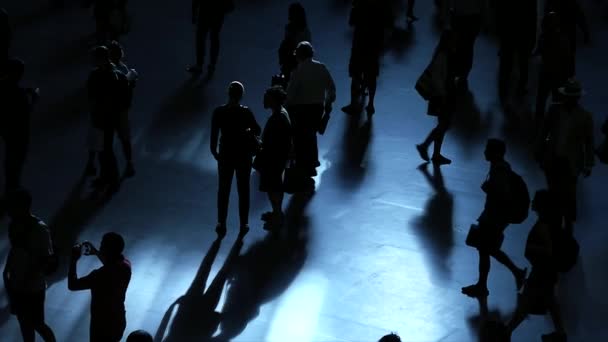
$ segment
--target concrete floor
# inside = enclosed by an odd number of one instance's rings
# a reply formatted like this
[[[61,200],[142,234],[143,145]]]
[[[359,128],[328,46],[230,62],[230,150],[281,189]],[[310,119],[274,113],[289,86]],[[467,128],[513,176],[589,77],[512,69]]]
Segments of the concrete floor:
[[[493,135],[509,141],[508,160],[527,179],[531,191],[543,187],[543,178],[530,156],[525,129],[505,123],[496,96],[497,45],[487,34],[477,39],[475,64],[471,77],[470,111],[461,114],[445,142],[445,154],[455,162],[437,172],[419,170],[420,161],[413,147],[435,123],[425,115],[425,104],[412,87],[427,62],[437,39],[432,1],[418,2],[416,11],[420,18],[411,31],[399,30],[392,36],[382,64],[374,123],[344,116],[338,109],[348,101],[349,81],[347,70],[351,37],[347,22],[349,0],[304,0],[318,58],[327,64],[338,84],[338,101],[326,135],[320,138],[322,162],[316,195],[311,198],[288,198],[292,234],[268,239],[258,218],[269,206],[263,194],[252,191],[251,230],[242,247],[233,245],[237,233],[236,197],[232,197],[228,235],[221,245],[214,244],[216,167],[208,149],[210,111],[224,102],[227,83],[238,78],[246,85],[245,101],[263,124],[267,116],[262,106],[262,94],[278,69],[276,53],[286,19],[286,0],[238,0],[238,9],[225,20],[220,61],[215,78],[208,82],[191,82],[183,67],[193,61],[190,1],[129,1],[134,15],[133,31],[125,40],[129,63],[141,73],[132,114],[137,177],[124,183],[120,193],[106,203],[88,197],[88,185],[79,181],[87,154],[84,145],[88,122],[84,85],[89,67],[87,54],[93,28],[90,12],[73,5],[59,11],[47,9],[48,0],[3,3],[14,16],[16,31],[14,53],[27,62],[26,84],[40,86],[42,97],[34,115],[32,146],[23,182],[33,191],[35,212],[53,226],[63,249],[80,240],[99,241],[103,233],[112,229],[125,235],[127,242],[126,254],[133,264],[133,276],[127,296],[128,331],[145,329],[157,335],[157,340],[201,341],[213,334],[210,300],[218,296],[224,321],[214,334],[233,341],[373,341],[391,331],[401,334],[404,341],[476,341],[481,304],[460,294],[460,288],[477,280],[477,254],[463,243],[468,228],[480,212],[484,197],[479,187],[488,170],[482,154],[485,139]],[[580,263],[560,281],[559,293],[571,341],[599,341],[607,339],[608,287],[608,261],[605,194],[608,168],[599,164],[590,178],[580,182],[580,220],[575,231],[582,247]],[[607,6],[596,1],[584,1],[593,33],[593,44],[579,49],[579,76],[588,92],[582,101],[600,123],[606,116],[604,84],[607,76]],[[46,301],[47,319],[60,341],[87,341],[89,293],[69,293],[63,269],[51,282]],[[489,282],[488,317],[508,318],[515,306],[515,285],[507,269],[494,263]],[[522,252],[533,218],[508,230],[503,248],[520,265],[527,264]],[[513,341],[536,341],[553,327],[546,318],[533,315],[515,332]],[[7,313],[5,293],[0,289],[0,341],[19,341],[17,321]],[[100,265],[91,258],[83,258],[78,271],[82,274]],[[221,269],[226,261],[234,267],[224,288]],[[3,261],[9,249],[4,231],[0,240],[0,257]],[[252,187],[257,188],[257,175],[252,175]],[[519,107],[530,109],[530,100]]]

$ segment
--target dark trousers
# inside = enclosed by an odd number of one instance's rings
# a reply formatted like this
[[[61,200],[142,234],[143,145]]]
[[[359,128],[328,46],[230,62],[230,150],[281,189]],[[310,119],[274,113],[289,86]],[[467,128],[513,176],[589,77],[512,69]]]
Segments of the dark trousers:
[[[318,156],[317,133],[325,107],[321,104],[294,105],[289,107],[288,111],[291,122],[294,135],[293,140],[295,152],[295,166],[311,176],[315,174],[316,167],[320,165]]]
[[[45,342],[54,342],[55,338],[53,333],[49,326],[45,323],[44,305],[45,301],[45,290],[32,293],[12,293],[9,298],[11,303],[12,311],[16,315],[24,342],[34,342],[36,332],[38,332]]]
[[[223,14],[218,16],[210,16],[206,18],[201,17],[197,23],[195,40],[196,42],[196,64],[199,66],[203,66],[206,54],[206,46],[207,36],[209,35],[211,45],[210,50],[210,65],[215,66],[218,60],[220,45],[220,32],[223,25],[224,18]]]
[[[452,20],[453,28],[457,34],[458,38],[458,59],[457,76],[467,79],[473,65],[474,57],[474,47],[476,39],[480,32],[481,28],[481,15],[477,14],[473,15],[461,15],[459,16],[455,15]]]
[[[100,154],[100,176],[107,184],[114,185],[118,184],[119,178],[119,173],[117,161],[116,156],[113,149],[114,141],[114,136],[116,131],[116,127],[105,127],[104,130],[104,145],[103,150]]]
[[[544,170],[548,188],[557,198],[560,210],[559,214],[566,223],[568,229],[568,224],[572,224],[576,221],[577,207],[577,200],[576,196],[577,186],[577,176],[567,160],[556,158],[547,163],[544,167]]]
[[[252,166],[251,158],[247,159],[243,158],[240,160],[233,160],[220,156],[220,160],[218,163],[218,194],[217,198],[218,218],[218,223],[222,224],[226,224],[228,213],[229,200],[233,176],[236,174],[237,188],[239,203],[239,216],[241,226],[248,224],[248,218],[250,203],[250,178]]]
[[[27,154],[28,146],[28,138],[24,137],[18,137],[2,136],[5,144],[5,191],[8,193],[17,190],[21,185],[21,177]]]
[[[101,319],[98,317],[91,317],[90,334],[90,342],[120,342],[121,338],[123,337],[126,326],[126,319],[124,315],[121,317],[111,317],[111,319]]]

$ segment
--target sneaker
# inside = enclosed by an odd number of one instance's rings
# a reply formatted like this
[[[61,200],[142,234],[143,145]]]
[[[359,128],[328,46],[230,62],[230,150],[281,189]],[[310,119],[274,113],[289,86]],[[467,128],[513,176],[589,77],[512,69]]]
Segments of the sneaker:
[[[436,165],[447,165],[451,164],[451,160],[441,155],[437,155],[432,157],[432,162]]]
[[[201,74],[202,72],[202,67],[197,65],[193,65],[186,68],[186,71],[193,74]]]
[[[225,236],[227,231],[226,226],[225,224],[219,223],[216,226],[216,232],[219,237],[223,237]]]
[[[125,172],[124,170],[124,175],[126,178],[130,178],[135,176],[135,170],[133,165],[132,162],[129,162],[126,167]]]
[[[427,149],[426,147],[420,144],[421,145],[416,145],[416,148],[421,158],[422,159],[427,162],[431,161],[430,160]]]
[[[464,286],[461,290],[462,293],[470,297],[475,298],[481,298],[486,297],[490,294],[487,288],[483,288],[480,286],[476,284],[465,287]]]

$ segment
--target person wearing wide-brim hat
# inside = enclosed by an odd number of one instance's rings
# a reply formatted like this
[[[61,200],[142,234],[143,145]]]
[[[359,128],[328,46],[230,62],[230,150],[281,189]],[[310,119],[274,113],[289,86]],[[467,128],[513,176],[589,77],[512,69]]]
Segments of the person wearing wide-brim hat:
[[[590,176],[591,170],[594,165],[594,126],[592,114],[584,109],[579,103],[580,98],[585,94],[580,82],[571,78],[563,86],[558,88],[558,92],[562,97],[561,101],[552,105],[549,109],[544,123],[540,138],[543,143],[539,161],[545,173],[549,189],[559,198],[561,213],[566,228],[571,230],[576,218],[576,187],[578,176],[582,174],[586,177]]]

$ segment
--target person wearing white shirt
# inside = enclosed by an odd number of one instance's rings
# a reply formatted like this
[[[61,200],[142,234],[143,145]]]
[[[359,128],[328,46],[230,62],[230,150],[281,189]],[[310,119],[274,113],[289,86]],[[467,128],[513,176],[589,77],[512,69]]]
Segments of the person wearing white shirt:
[[[318,158],[317,135],[323,115],[330,115],[336,96],[336,89],[334,81],[327,67],[322,63],[313,59],[314,50],[310,42],[300,42],[295,51],[298,66],[293,72],[287,88],[287,106],[294,133],[295,160],[297,168],[301,170],[308,176],[316,176],[316,167],[320,165]]]

